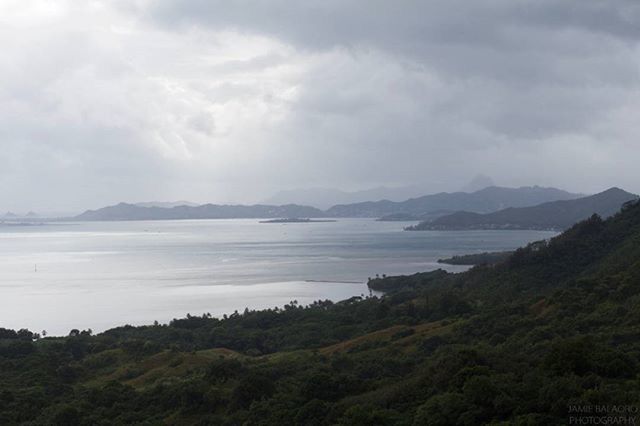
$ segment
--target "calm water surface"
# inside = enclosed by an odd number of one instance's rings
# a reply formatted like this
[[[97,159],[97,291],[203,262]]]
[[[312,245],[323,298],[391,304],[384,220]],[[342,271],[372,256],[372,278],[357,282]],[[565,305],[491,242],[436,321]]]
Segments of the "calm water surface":
[[[220,315],[238,310],[280,306],[294,299],[304,304],[320,299],[341,300],[355,295],[368,294],[366,278],[378,274],[407,274],[439,268],[436,259],[456,254],[513,249],[532,241],[552,237],[554,233],[537,231],[502,231],[402,232],[403,223],[379,222],[369,219],[344,219],[334,223],[261,224],[256,220],[219,220],[62,223],[26,227],[0,226],[0,327],[45,330],[51,334],[66,334],[72,328],[102,330],[124,324],[147,324],[156,320],[163,322],[191,313]],[[451,271],[461,271],[460,267],[447,267]]]

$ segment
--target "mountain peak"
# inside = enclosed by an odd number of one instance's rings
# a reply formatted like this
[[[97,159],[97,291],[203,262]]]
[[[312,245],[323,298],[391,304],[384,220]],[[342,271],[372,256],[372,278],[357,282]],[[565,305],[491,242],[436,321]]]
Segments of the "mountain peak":
[[[424,222],[408,229],[413,230],[445,230],[478,229],[528,229],[557,230],[566,229],[572,225],[595,214],[606,218],[616,213],[629,201],[637,200],[638,196],[617,188],[610,189],[594,195],[573,199],[569,199],[545,202],[535,206],[515,208],[508,208],[485,214],[477,214],[466,212],[458,212],[437,218],[430,222]]]
[[[491,177],[482,174],[478,174],[467,184],[461,189],[461,192],[469,192],[467,193],[474,192],[484,189],[488,187],[495,187],[495,182]]]
[[[613,198],[618,199],[637,198],[637,195],[626,191],[618,187],[612,187],[596,194],[592,196],[599,199],[604,198],[611,199]]]
[[[600,193],[602,194],[613,193],[630,194],[630,193],[618,187],[612,187]]]

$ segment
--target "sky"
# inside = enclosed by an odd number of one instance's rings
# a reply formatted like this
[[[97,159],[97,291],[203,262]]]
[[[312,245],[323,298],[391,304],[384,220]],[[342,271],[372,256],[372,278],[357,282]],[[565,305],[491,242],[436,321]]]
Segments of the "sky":
[[[286,188],[323,187],[357,190],[380,186],[418,185],[433,191],[456,191],[480,173],[505,186],[544,185],[590,194],[614,185],[640,193],[640,2],[633,0],[486,0],[480,1],[432,0],[234,0],[1,0],[0,15],[0,211],[79,211],[124,201],[181,200],[222,203],[254,203]]]

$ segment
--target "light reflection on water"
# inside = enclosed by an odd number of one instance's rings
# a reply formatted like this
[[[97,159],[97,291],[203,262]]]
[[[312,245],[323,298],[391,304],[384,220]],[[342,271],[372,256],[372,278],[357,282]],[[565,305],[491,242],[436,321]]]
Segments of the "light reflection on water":
[[[553,233],[537,231],[499,231],[403,232],[403,223],[379,222],[369,219],[344,219],[337,222],[291,224],[261,224],[256,220],[217,220],[62,223],[33,227],[0,227],[0,327],[17,328],[27,327],[36,331],[45,329],[52,334],[65,334],[72,328],[91,328],[97,331],[124,324],[148,324],[155,320],[166,322],[172,318],[207,312],[217,316],[239,310],[280,306],[295,299],[304,304],[320,299],[341,300],[355,295],[368,294],[366,279],[377,274],[408,274],[442,267],[436,259],[457,254],[512,249],[532,241],[551,237]],[[458,272],[462,267],[448,267]]]

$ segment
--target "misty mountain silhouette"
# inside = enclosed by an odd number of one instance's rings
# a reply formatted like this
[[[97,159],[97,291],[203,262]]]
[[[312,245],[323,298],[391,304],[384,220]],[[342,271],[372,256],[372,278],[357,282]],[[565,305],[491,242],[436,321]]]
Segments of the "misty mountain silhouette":
[[[451,230],[474,229],[541,229],[560,230],[568,228],[575,223],[585,219],[594,214],[606,218],[618,212],[624,203],[637,199],[639,196],[614,187],[597,194],[572,200],[565,200],[543,203],[537,206],[517,208],[509,208],[486,214],[463,211],[444,216],[406,228],[410,230]]]

